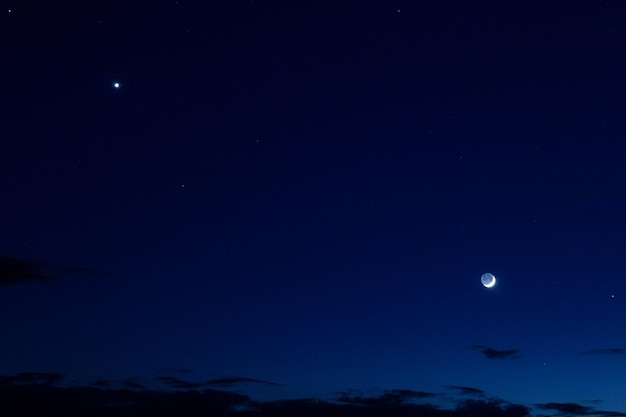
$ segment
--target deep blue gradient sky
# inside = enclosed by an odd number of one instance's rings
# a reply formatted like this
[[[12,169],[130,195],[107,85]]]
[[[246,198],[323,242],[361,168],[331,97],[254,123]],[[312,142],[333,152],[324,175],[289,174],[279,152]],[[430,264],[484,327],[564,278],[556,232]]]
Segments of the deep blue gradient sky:
[[[39,275],[8,284],[11,273],[5,271],[0,288],[0,374],[55,371],[84,384],[100,379],[133,378],[144,382],[171,369],[187,370],[190,381],[230,375],[273,382],[240,390],[260,398],[327,397],[349,389],[407,389],[441,394],[427,403],[446,402],[452,385],[484,390],[485,396],[531,407],[544,403],[573,403],[626,413],[623,376],[626,369],[626,142],[626,4],[620,1],[434,2],[279,2],[238,0],[225,2],[93,2],[85,4],[18,2],[2,13],[0,172],[0,255],[33,266]],[[489,291],[480,285],[483,272],[494,272],[499,283]],[[59,278],[38,283],[44,275]]]

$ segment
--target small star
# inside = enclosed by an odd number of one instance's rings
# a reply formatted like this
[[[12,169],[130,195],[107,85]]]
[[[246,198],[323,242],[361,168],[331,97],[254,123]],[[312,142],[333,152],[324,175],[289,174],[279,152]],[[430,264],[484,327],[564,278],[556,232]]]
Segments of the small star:
[[[12,9],[8,9],[8,12],[9,14],[12,13]]]
[[[181,188],[185,188],[185,185],[183,184],[181,184]]]
[[[121,86],[119,82],[115,82],[114,81],[113,86],[115,89],[119,89]]]

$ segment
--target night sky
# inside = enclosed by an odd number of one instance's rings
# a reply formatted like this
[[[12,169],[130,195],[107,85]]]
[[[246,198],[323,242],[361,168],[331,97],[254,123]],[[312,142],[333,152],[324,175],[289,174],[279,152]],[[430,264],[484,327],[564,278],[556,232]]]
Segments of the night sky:
[[[95,393],[230,396],[229,414],[270,413],[277,404],[356,408],[404,406],[472,415],[471,407],[492,407],[491,415],[626,415],[626,2],[617,0],[469,1],[119,1],[45,2],[19,0],[2,7],[0,23],[0,396],[38,396],[36,387],[70,394],[80,388]],[[494,273],[498,282],[489,290],[480,283],[483,272]],[[126,408],[126,402],[109,400],[107,407]]]

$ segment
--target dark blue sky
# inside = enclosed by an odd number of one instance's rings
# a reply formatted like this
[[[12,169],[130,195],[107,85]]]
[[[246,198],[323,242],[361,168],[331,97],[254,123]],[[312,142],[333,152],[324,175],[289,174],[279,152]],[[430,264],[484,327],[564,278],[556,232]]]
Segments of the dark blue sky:
[[[145,384],[170,369],[189,370],[184,377],[192,381],[225,376],[275,382],[237,389],[256,398],[328,398],[350,389],[412,390],[437,394],[420,402],[451,405],[461,394],[449,386],[481,389],[482,396],[528,406],[532,413],[564,411],[539,404],[570,404],[626,412],[622,380],[626,365],[626,193],[626,117],[626,6],[619,1],[437,2],[278,2],[258,0],[220,2],[90,2],[86,4],[18,2],[2,11],[0,191],[0,375],[51,371],[82,384],[104,379],[132,378]],[[494,272],[499,283],[489,291],[480,285],[483,272]]]

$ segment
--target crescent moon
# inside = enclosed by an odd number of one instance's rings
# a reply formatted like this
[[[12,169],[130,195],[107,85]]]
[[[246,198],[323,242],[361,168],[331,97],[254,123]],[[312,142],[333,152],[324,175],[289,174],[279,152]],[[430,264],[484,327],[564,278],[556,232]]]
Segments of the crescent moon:
[[[492,288],[496,283],[496,278],[493,274],[489,273],[486,273],[481,276],[481,282],[485,288]]]

